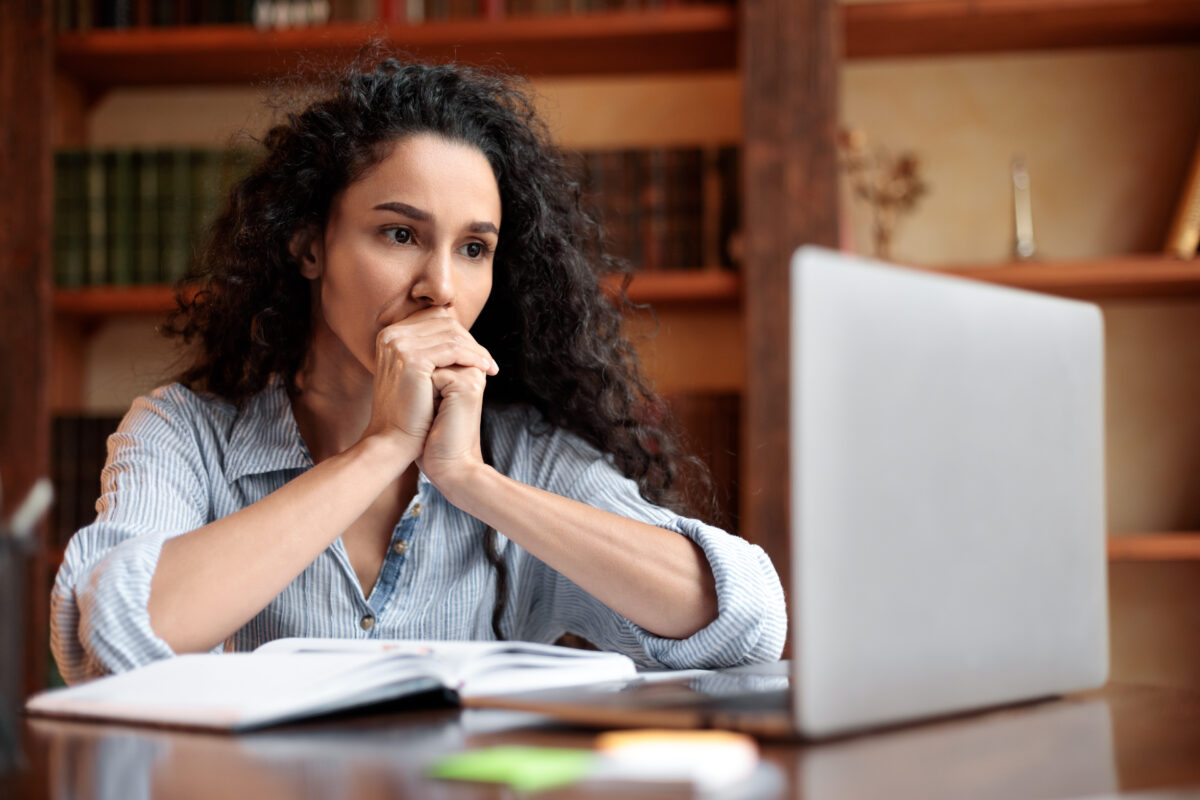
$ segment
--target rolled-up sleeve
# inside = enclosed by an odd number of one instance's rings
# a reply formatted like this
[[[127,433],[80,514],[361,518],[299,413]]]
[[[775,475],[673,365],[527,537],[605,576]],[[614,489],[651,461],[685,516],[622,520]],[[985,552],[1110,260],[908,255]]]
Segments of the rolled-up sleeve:
[[[784,596],[778,575],[767,554],[759,547],[715,527],[679,515],[650,503],[641,496],[636,483],[620,474],[607,458],[596,458],[563,494],[592,506],[667,529],[689,538],[701,548],[713,573],[719,614],[711,623],[686,639],[661,638],[615,613],[559,573],[553,573],[552,602],[548,603],[553,625],[582,636],[603,649],[625,652],[643,665],[671,668],[716,668],[779,660],[786,639],[787,617]]]
[[[102,473],[96,520],[72,536],[51,595],[51,647],[66,683],[75,683],[112,672],[119,672],[174,654],[170,648],[151,628],[148,607],[151,583],[164,540],[207,524],[207,478],[193,431],[169,395],[161,392],[137,399],[108,443],[108,460]]]

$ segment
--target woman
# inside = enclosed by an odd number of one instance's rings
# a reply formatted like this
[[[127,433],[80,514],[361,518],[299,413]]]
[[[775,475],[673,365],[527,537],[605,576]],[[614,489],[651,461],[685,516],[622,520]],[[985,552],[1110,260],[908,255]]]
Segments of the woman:
[[[653,398],[639,377],[632,349],[619,335],[620,314],[602,297],[597,276],[615,265],[600,253],[597,225],[580,209],[579,192],[526,97],[507,80],[460,67],[407,65],[386,60],[370,73],[350,72],[329,95],[266,134],[264,160],[234,190],[189,281],[201,291],[179,304],[170,332],[199,344],[197,358],[176,382],[136,401],[111,441],[96,521],[74,536],[54,587],[52,645],[62,673],[69,683],[183,652],[250,649],[279,636],[555,640],[566,631],[645,663],[675,667],[728,665],[779,658],[786,626],[779,579],[760,548],[670,510],[679,455],[672,437],[643,423]]]

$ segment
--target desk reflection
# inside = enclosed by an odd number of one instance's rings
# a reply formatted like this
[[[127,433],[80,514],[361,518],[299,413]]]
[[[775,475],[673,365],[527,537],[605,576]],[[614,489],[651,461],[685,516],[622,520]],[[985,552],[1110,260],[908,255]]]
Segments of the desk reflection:
[[[424,776],[431,761],[446,753],[537,723],[539,718],[515,713],[450,711],[418,714],[409,722],[393,716],[357,721],[353,728],[308,726],[234,736],[206,733],[174,732],[39,719],[29,720],[33,733],[46,741],[50,797],[56,800],[127,800],[223,798],[252,798],[256,800],[309,800],[397,798],[451,798],[479,796],[474,787],[432,781]]]
[[[512,796],[499,788],[426,779],[428,764],[446,752],[502,744],[590,747],[595,732],[557,725],[538,715],[482,709],[410,711],[319,722],[237,736],[34,719],[25,720],[25,739],[34,764],[14,786],[20,800],[189,800],[203,797],[320,800],[406,798],[433,800]],[[750,792],[755,797],[800,797],[816,800],[983,798],[1045,799],[1113,796],[1122,791],[1200,783],[1200,703],[1196,696],[1142,688],[1110,691],[929,722],[827,742],[762,740],[763,756],[780,780]],[[544,797],[600,797],[595,791],[567,789]]]
[[[857,800],[861,798],[919,798],[927,800],[938,798],[1022,798],[1029,800],[1113,794],[1118,788],[1111,715],[1108,703],[1102,700],[1076,700],[1066,699],[906,727],[808,747],[796,762],[796,784],[802,797],[817,800]]]

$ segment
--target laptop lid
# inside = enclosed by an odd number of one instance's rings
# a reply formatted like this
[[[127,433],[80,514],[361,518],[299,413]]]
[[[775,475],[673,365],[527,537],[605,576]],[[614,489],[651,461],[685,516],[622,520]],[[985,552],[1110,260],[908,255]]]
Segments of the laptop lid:
[[[1103,447],[1103,335],[1101,314],[1094,305],[886,265],[813,247],[798,249],[791,263],[791,614],[793,723],[801,734],[820,736],[1091,687],[1105,682],[1108,666]]]

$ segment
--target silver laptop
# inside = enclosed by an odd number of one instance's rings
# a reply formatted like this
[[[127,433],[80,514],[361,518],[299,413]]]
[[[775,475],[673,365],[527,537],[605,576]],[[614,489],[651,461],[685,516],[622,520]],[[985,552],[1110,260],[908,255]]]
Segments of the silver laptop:
[[[1103,423],[1103,329],[1100,311],[1089,304],[892,266],[806,246],[795,253],[791,266],[791,507],[790,664],[606,687],[503,698],[502,705],[544,711],[580,723],[733,727],[757,733],[823,737],[1094,687],[1104,683],[1108,670]]]

